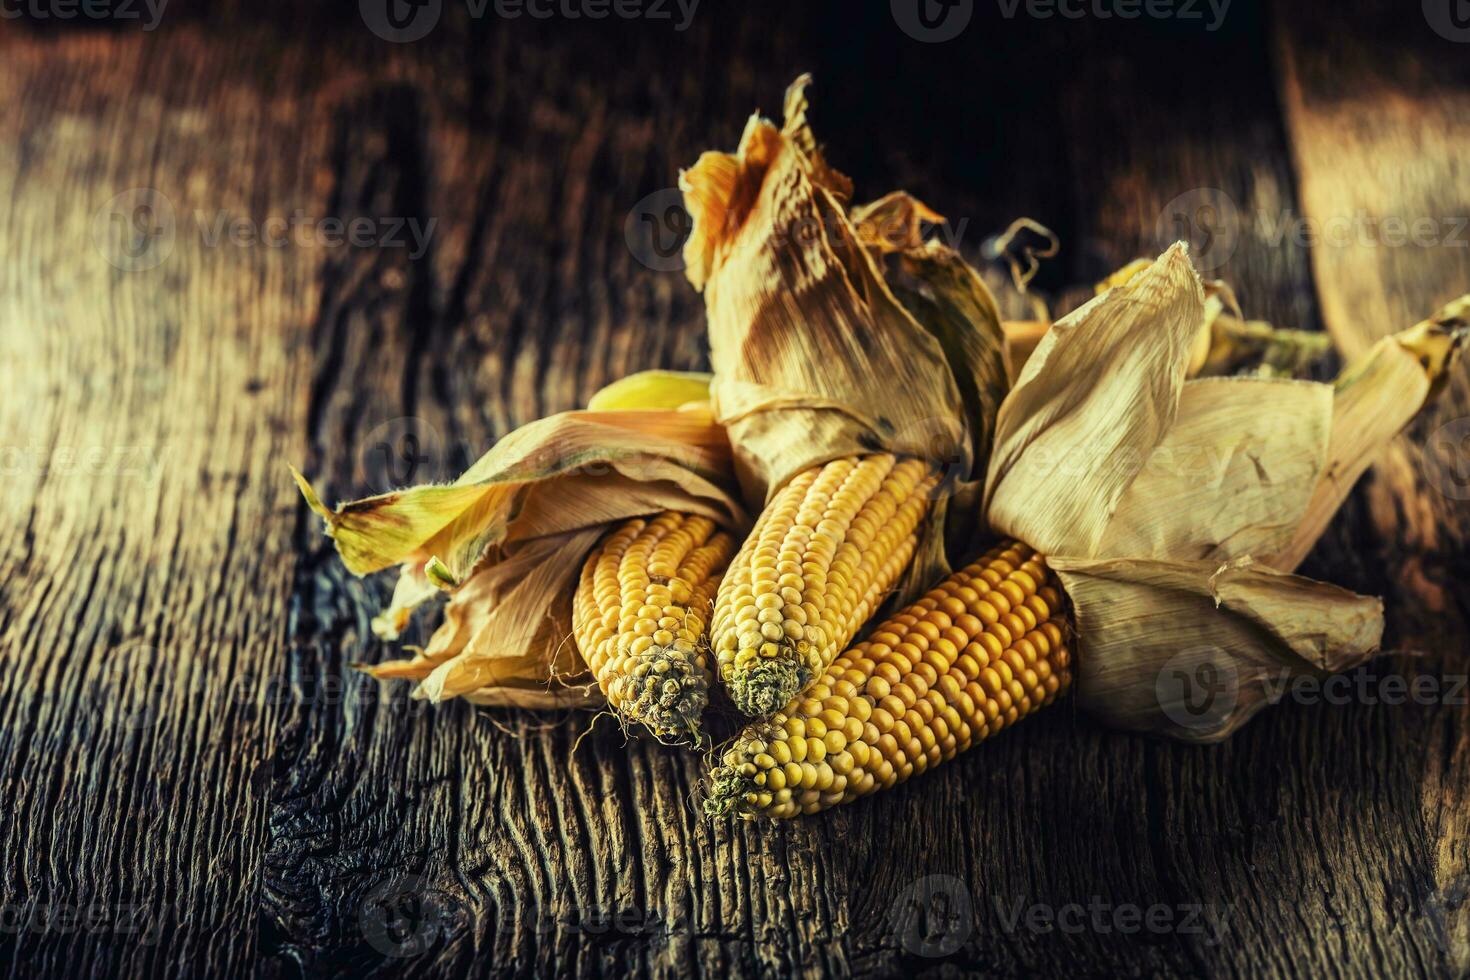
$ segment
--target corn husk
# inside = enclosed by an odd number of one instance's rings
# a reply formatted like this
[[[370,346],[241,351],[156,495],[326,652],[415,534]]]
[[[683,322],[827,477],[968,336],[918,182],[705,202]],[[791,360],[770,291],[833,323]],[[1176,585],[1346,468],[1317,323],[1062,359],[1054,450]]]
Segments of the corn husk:
[[[1142,452],[1156,446],[1173,423],[1193,333],[1203,314],[1203,293],[1198,279],[1183,250],[1175,247],[1155,267],[1126,285],[1101,295],[1056,323],[1041,341],[999,411],[996,446],[989,464],[985,508],[991,525],[1048,555],[1093,555],[1120,498],[1142,465]]]
[[[1223,739],[1268,702],[1271,689],[1293,676],[1343,670],[1373,655],[1381,641],[1382,611],[1378,600],[1291,575],[1374,454],[1417,412],[1448,368],[1463,332],[1464,300],[1417,327],[1383,341],[1333,385],[1273,378],[1187,379],[1209,296],[1180,243],[1142,270],[1134,269],[1045,333],[1001,409],[986,487],[986,516],[995,531],[1018,538],[1046,553],[1074,605],[1079,644],[1078,697],[1080,706],[1112,725],[1199,741]],[[1186,710],[1190,683],[1208,677],[1225,691],[1202,715]]]
[[[426,646],[407,659],[355,666],[379,680],[404,680],[418,682],[413,696],[436,702],[459,696],[483,704],[538,709],[596,706],[604,700],[572,638],[570,599],[581,563],[604,534],[602,526],[535,538],[471,574],[462,586],[450,591],[443,622]],[[405,568],[398,585],[422,576],[419,567]],[[387,617],[404,614],[409,607],[397,604]],[[396,636],[397,627],[377,630],[385,637]]]
[[[748,502],[757,508],[793,475],[834,458],[884,451],[928,459],[946,476],[910,574],[910,583],[922,585],[948,572],[940,530],[951,495],[976,495],[996,407],[1005,390],[1007,371],[998,311],[985,285],[952,249],[920,240],[919,223],[939,216],[908,195],[896,194],[848,212],[852,183],[826,163],[806,120],[805,75],[786,92],[784,126],[752,116],[735,154],[707,152],[680,179],[693,227],[685,252],[688,279],[705,295],[713,370],[712,400],[717,418],[729,431],[738,476]]]
[[[1226,562],[1153,559],[1083,559],[1049,558],[1074,606],[1074,621],[1082,644],[1077,685],[1079,704],[1094,717],[1114,727],[1166,735],[1191,741],[1215,741],[1231,733],[1280,693],[1284,682],[1301,674],[1327,674],[1352,667],[1378,650],[1383,629],[1382,604],[1376,599],[1258,565],[1246,557]]]
[[[1203,317],[1191,352],[1187,373],[1189,377],[1225,376],[1247,374],[1258,377],[1293,377],[1305,375],[1332,351],[1331,339],[1319,332],[1275,327],[1268,322],[1246,320],[1233,290],[1222,280],[1203,282],[1205,300]],[[1119,269],[1094,286],[1095,295],[1125,284],[1152,265],[1152,259],[1138,258]]]
[[[593,398],[604,410],[569,411],[531,423],[503,438],[453,484],[406,489],[326,508],[304,478],[292,470],[311,508],[323,518],[346,567],[358,575],[402,565],[391,606],[373,621],[374,631],[383,639],[397,639],[416,606],[447,593],[444,622],[413,657],[362,668],[377,678],[417,681],[415,696],[437,701],[461,695],[482,703],[534,708],[599,704],[603,700],[571,638],[571,602],[580,565],[611,524],[669,509],[707,516],[738,532],[748,524],[736,494],[729,443],[705,401],[688,402],[690,395],[708,394],[708,378],[659,372],[623,380]]]
[[[1379,340],[1368,352],[1345,370],[1334,385],[1333,419],[1326,461],[1310,502],[1289,546],[1269,559],[1274,568],[1293,569],[1305,558],[1345,498],[1379,452],[1445,385],[1470,330],[1470,296],[1459,298],[1410,329]]]
[[[1277,327],[1262,320],[1247,320],[1231,287],[1222,280],[1204,282],[1204,314],[1193,344],[1185,376],[1192,377],[1253,376],[1267,378],[1307,377],[1329,358],[1333,350],[1330,338],[1322,332]],[[1017,375],[1052,324],[1050,319],[1002,322],[1012,374]],[[1095,285],[1094,296],[1125,284],[1153,264],[1149,259],[1135,259]]]

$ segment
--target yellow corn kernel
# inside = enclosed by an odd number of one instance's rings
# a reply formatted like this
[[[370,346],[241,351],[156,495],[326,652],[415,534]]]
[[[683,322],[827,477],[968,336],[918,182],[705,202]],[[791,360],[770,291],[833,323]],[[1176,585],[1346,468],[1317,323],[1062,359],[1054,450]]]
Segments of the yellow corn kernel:
[[[578,647],[613,709],[622,717],[644,724],[659,735],[697,735],[712,676],[705,631],[714,595],[734,549],[734,540],[709,518],[669,511],[648,519],[632,519],[615,528],[585,561],[573,601],[573,629]]]
[[[750,716],[765,717],[799,693],[826,670],[887,595],[911,559],[938,475],[922,460],[879,454],[831,461],[798,474],[772,497],[718,590],[710,631],[720,675],[737,707]]]
[[[877,627],[868,639],[840,655],[812,688],[832,692],[845,683],[848,694],[792,698],[767,721],[753,722],[737,738],[711,776],[706,808],[712,815],[733,812],[747,818],[784,818],[827,808],[894,785],[956,755],[1054,700],[1071,683],[1070,626],[1059,582],[1032,548],[1008,541],[947,579],[917,602]],[[787,757],[796,761],[780,767],[782,792],[765,803],[742,767],[772,769]],[[1026,607],[1037,619],[1033,628],[1018,631],[1002,623],[995,599],[1009,607]]]

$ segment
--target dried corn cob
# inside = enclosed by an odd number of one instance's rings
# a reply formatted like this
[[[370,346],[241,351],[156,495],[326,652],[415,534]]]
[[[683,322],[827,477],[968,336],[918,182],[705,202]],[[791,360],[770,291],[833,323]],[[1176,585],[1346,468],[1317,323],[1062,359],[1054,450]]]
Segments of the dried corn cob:
[[[634,519],[619,525],[585,561],[573,602],[573,626],[577,644],[613,709],[626,718],[645,724],[658,735],[697,735],[711,680],[704,629],[712,600],[734,548],[734,540],[709,518],[667,511],[651,519]]]
[[[914,555],[918,528],[938,478],[924,461],[877,454],[863,457],[838,459],[800,473],[773,497],[731,565],[715,602],[711,635],[721,677],[738,709],[752,716],[768,716],[822,673],[877,607]]]
[[[769,719],[747,727],[713,773],[706,809],[716,815],[733,811],[745,817],[784,818],[817,811],[889,787],[954,756],[1049,703],[1071,684],[1071,663],[1063,592],[1041,556],[1024,545],[1009,541],[944,581],[920,600],[880,625],[868,640],[849,649],[828,668],[820,681]]]

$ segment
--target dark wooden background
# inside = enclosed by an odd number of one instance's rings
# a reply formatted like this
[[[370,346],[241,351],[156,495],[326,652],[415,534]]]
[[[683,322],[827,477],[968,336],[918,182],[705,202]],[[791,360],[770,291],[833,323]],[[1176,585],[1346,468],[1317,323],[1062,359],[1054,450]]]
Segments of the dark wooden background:
[[[1054,292],[1156,248],[1167,201],[1217,187],[1248,217],[1223,266],[1250,314],[1332,333],[1350,351],[1470,289],[1470,233],[1452,220],[1470,213],[1470,46],[1436,33],[1418,2],[1233,4],[1218,31],[1195,19],[1037,19],[982,1],[957,40],[924,44],[899,30],[887,3],[702,2],[685,32],[668,20],[475,19],[455,0],[423,41],[390,44],[368,31],[356,5],[172,2],[153,32],[130,20],[0,20],[0,729],[0,968],[13,976],[586,975],[1463,975],[1470,966],[1470,711],[1455,684],[1468,660],[1467,373],[1359,487],[1306,572],[1387,598],[1390,656],[1362,674],[1442,679],[1439,696],[1394,706],[1375,696],[1277,706],[1221,747],[1188,747],[1102,730],[1065,704],[892,793],[779,827],[705,821],[690,805],[701,760],[603,727],[578,744],[588,719],[419,704],[346,666],[391,654],[367,629],[391,582],[347,577],[285,473],[294,460],[335,500],[381,489],[395,475],[375,447],[419,438],[414,480],[447,478],[513,426],[564,408],[631,369],[704,365],[700,301],[678,273],[648,267],[624,235],[702,148],[732,148],[751,110],[777,111],[784,84],[809,69],[817,130],[866,198],[904,186],[950,217],[976,262],[985,237],[1026,213],[1060,232],[1065,248],[1040,281]],[[308,218],[436,221],[427,248],[235,244],[210,237],[219,216],[257,220],[299,211]],[[1437,247],[1278,240],[1272,222],[1359,214],[1436,221]],[[174,229],[134,260],[112,250],[114,198],[141,187],[166,199]],[[1030,908],[1167,909],[1168,922],[1127,934],[1108,923],[1042,932]],[[1199,927],[1199,909],[1227,922],[1220,941]]]

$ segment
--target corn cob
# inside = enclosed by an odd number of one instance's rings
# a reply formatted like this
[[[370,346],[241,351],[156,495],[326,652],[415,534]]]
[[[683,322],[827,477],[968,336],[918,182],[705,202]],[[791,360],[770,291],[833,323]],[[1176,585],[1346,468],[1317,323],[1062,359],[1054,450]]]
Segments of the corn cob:
[[[849,649],[828,668],[820,681],[766,721],[754,723],[741,733],[712,775],[706,810],[716,815],[732,811],[746,817],[785,818],[818,811],[897,784],[961,752],[1053,701],[1072,682],[1068,624],[1062,590],[1041,556],[1024,545],[1008,541],[950,577],[918,601],[879,626],[868,640]]]
[[[705,631],[708,613],[722,573],[734,549],[734,540],[709,518],[668,511],[650,519],[634,519],[621,524],[589,555],[582,569],[573,604],[573,628],[578,646],[613,709],[625,718],[642,723],[659,736],[697,736],[711,678]]]
[[[911,559],[917,543],[917,530],[938,477],[924,461],[879,454],[835,460],[800,473],[772,498],[731,565],[716,599],[711,634],[721,677],[736,707],[750,716],[766,717],[802,690],[823,672],[875,610]]]

